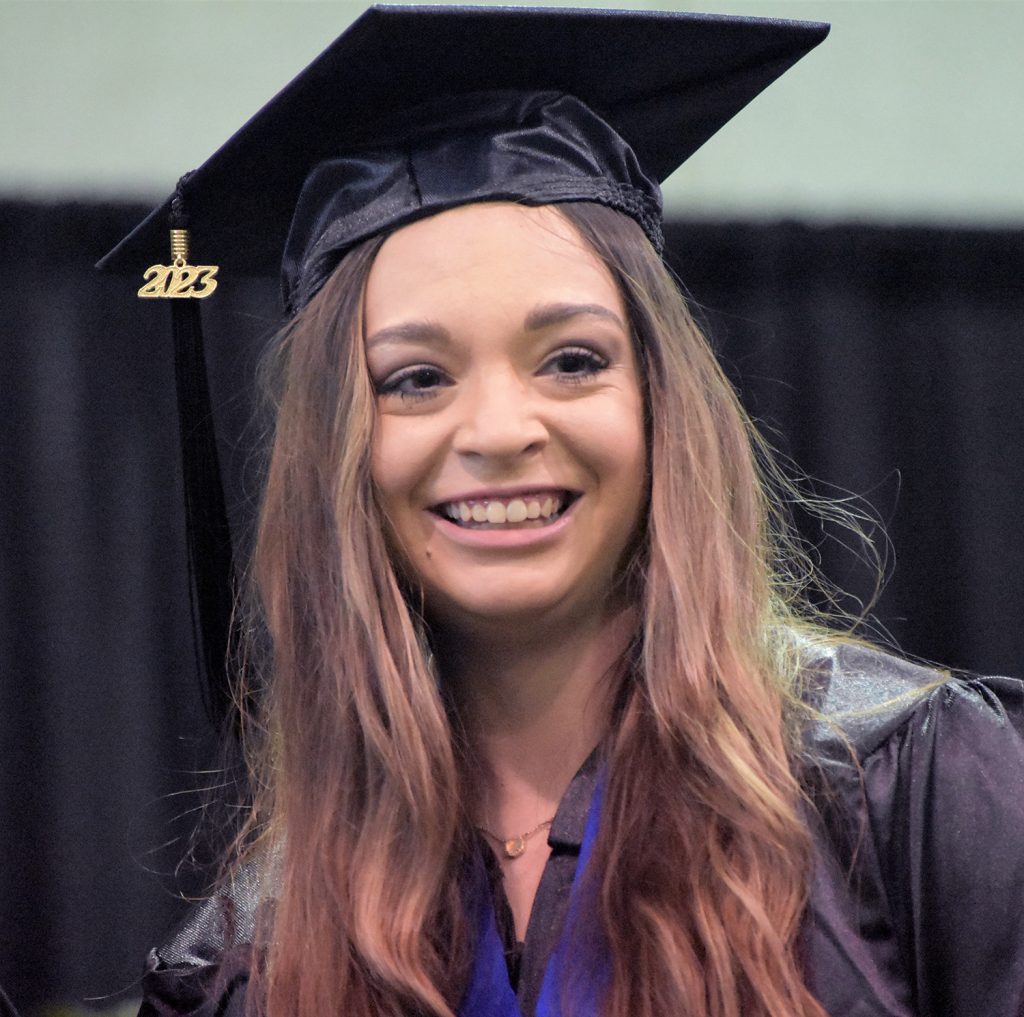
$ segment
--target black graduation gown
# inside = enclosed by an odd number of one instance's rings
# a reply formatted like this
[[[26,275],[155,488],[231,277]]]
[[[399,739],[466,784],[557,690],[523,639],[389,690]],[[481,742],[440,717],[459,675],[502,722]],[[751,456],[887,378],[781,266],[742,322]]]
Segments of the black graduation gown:
[[[815,703],[828,718],[807,732],[808,782],[818,811],[809,819],[818,849],[800,950],[808,985],[832,1017],[1016,1017],[1024,1016],[1024,682],[1007,678],[942,678],[938,673],[863,646],[808,650],[808,665]],[[146,964],[142,1017],[242,1017],[255,907],[260,895],[257,875],[248,870],[197,910],[167,948],[152,951]],[[572,831],[562,831],[562,850],[571,850]],[[528,986],[520,986],[520,998],[536,998]]]

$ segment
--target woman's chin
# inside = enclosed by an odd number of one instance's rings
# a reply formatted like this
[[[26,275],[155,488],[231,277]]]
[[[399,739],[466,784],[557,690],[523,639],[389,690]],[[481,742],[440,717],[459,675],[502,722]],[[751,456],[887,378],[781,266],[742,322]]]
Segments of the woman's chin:
[[[581,615],[586,613],[585,602],[591,599],[563,591],[519,590],[507,587],[500,591],[475,591],[470,595],[454,598],[450,596],[428,596],[428,613],[434,625],[439,625],[453,634],[477,635],[500,640],[530,640],[554,627],[560,627],[571,619],[579,620]]]

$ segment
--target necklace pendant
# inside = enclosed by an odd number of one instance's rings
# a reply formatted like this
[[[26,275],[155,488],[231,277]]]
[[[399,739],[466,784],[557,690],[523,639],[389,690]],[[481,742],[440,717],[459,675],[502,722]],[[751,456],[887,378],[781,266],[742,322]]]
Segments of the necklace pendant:
[[[525,852],[526,846],[526,841],[524,837],[514,837],[505,841],[503,845],[504,851],[507,858],[511,859],[519,857]]]

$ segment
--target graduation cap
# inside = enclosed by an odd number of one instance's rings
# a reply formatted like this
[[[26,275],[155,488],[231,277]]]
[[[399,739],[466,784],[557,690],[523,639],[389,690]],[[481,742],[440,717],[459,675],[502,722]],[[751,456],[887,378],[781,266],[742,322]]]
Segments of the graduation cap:
[[[512,200],[530,204],[596,200],[635,218],[655,246],[661,245],[661,181],[776,78],[825,38],[827,24],[665,12],[469,7],[372,7],[197,169],[181,179],[175,193],[97,264],[102,269],[138,273],[150,265],[139,295],[172,298],[190,555],[213,701],[223,705],[230,630],[233,566],[213,435],[196,298],[206,297],[234,274],[268,273],[281,266],[285,308],[291,314],[309,301],[353,244],[436,212],[473,201]],[[168,227],[175,229],[171,264],[152,264],[166,251]],[[190,265],[186,227],[194,250],[211,264]]]

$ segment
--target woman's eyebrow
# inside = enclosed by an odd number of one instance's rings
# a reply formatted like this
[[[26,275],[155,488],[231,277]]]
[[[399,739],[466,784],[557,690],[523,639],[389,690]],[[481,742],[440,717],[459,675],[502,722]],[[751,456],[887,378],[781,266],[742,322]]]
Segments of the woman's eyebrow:
[[[525,331],[535,331],[554,326],[579,316],[589,315],[604,318],[612,321],[626,332],[626,327],[620,316],[605,306],[597,304],[554,303],[538,306],[529,312],[524,321]]]
[[[452,344],[451,335],[441,324],[429,321],[410,321],[380,329],[366,339],[366,349],[368,350],[380,345],[404,343],[412,343],[443,346]]]

